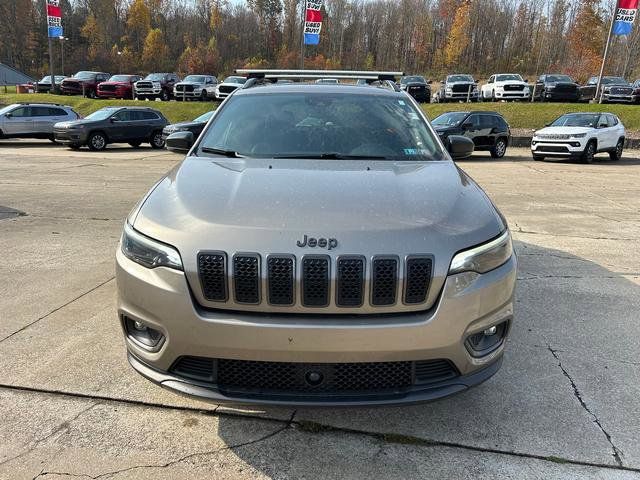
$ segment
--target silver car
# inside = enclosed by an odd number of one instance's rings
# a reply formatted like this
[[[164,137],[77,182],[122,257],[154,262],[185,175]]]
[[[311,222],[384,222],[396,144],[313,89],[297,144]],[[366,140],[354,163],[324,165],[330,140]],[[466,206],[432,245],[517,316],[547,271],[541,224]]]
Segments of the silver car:
[[[53,132],[53,126],[55,123],[74,120],[81,118],[71,107],[57,104],[43,103],[19,103],[9,105],[0,109],[0,138],[48,138],[54,141]]]
[[[394,72],[346,72],[339,78],[380,78],[370,86],[309,84],[269,85],[269,78],[280,74],[292,79],[296,71],[238,71],[252,77],[221,104],[183,161],[159,181],[128,215],[116,257],[119,315],[131,365],[143,376],[168,389],[217,402],[307,405],[401,404],[426,401],[461,392],[497,373],[512,322],[516,263],[507,223],[485,193],[452,159],[469,157],[473,150],[472,141],[452,134],[443,145],[415,100],[388,79]],[[176,132],[167,138],[168,149],[183,150],[193,143],[192,132]],[[301,78],[327,75],[322,72],[301,71]]]

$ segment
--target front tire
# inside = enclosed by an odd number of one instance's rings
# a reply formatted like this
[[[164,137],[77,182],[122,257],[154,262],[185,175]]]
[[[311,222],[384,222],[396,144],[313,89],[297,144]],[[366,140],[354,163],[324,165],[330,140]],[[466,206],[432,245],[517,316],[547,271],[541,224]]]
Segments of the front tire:
[[[503,138],[496,139],[495,145],[491,148],[490,153],[492,158],[501,158],[505,155],[507,148],[507,140]]]
[[[87,98],[94,99],[96,99],[96,94],[95,90],[91,89],[86,93]]]
[[[533,160],[536,161],[542,161],[546,158],[545,157],[541,155],[533,154]]]
[[[165,143],[165,142],[162,137],[162,131],[158,130],[152,133],[150,140],[150,144],[153,149],[160,149],[164,147]]]
[[[160,95],[160,99],[163,101],[168,101],[170,100],[170,96],[168,92],[166,90],[162,90],[161,94]]]
[[[95,151],[100,151],[105,149],[107,145],[107,141],[106,137],[103,133],[99,132],[95,132],[90,135],[88,139],[88,146],[90,150]]]
[[[596,154],[596,144],[593,142],[589,142],[585,148],[584,152],[582,154],[581,159],[582,163],[589,164],[593,162],[595,154]]]
[[[203,89],[201,92],[200,99],[201,101],[206,102],[208,99],[206,90]]]
[[[129,145],[134,148],[139,148],[142,142],[138,141],[134,141],[136,142],[129,142]]]
[[[609,154],[611,161],[617,161],[621,160],[623,152],[624,146],[624,139],[620,138],[618,142],[614,151],[609,152]]]

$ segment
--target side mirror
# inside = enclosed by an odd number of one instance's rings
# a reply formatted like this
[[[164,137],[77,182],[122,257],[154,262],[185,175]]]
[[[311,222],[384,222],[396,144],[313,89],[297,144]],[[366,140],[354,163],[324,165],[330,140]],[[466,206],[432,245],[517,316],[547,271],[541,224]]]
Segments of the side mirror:
[[[527,79],[522,80],[526,83],[527,83],[530,81]]]
[[[608,126],[608,124],[602,123],[601,122],[598,126],[598,128],[607,128]]]
[[[116,119],[112,117],[109,119],[110,123],[114,123],[118,120]]]
[[[11,118],[13,116],[12,113],[8,112],[10,113],[6,113],[5,116],[7,118]]]
[[[473,127],[473,123],[469,122],[467,122],[460,125],[464,128],[469,128]]]
[[[173,152],[180,153],[187,153],[193,145],[194,141],[194,136],[192,132],[188,131],[182,131],[171,134],[167,137],[166,142],[166,146],[168,150]]]
[[[474,151],[474,145],[473,141],[465,137],[457,135],[450,135],[446,141],[446,147],[451,156],[453,160],[458,160],[465,159],[470,157]]]

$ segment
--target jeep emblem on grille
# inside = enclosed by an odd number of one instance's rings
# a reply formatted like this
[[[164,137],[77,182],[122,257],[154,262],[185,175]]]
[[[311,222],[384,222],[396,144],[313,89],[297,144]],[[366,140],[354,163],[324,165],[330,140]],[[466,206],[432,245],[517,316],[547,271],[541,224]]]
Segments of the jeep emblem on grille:
[[[302,248],[307,247],[316,248],[314,247],[325,248],[331,250],[338,247],[338,243],[337,239],[333,238],[319,238],[309,237],[305,234],[302,240],[297,240],[297,246]]]

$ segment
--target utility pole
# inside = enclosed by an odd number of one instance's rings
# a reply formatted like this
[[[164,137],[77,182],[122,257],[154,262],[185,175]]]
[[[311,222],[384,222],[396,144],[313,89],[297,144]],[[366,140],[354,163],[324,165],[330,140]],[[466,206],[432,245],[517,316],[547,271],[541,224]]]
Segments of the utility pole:
[[[300,46],[301,50],[300,65],[300,69],[304,69],[305,45],[305,36],[304,36],[306,13],[306,0],[301,0],[302,9],[301,18],[301,44]]]
[[[50,71],[51,85],[52,85],[51,90],[53,93],[57,93],[57,88],[55,82],[53,60],[52,39],[53,38],[49,37],[48,38],[48,43]]]
[[[64,43],[67,39],[67,38],[63,36],[59,36],[58,38],[59,38],[61,46],[61,75],[64,75]]]
[[[598,79],[594,101],[597,103],[602,103],[603,92],[600,92],[602,79],[604,72],[606,62],[608,56],[609,46],[613,32],[613,28],[619,5],[619,0],[616,0],[616,3],[612,17],[610,27],[604,52],[603,59]]]

